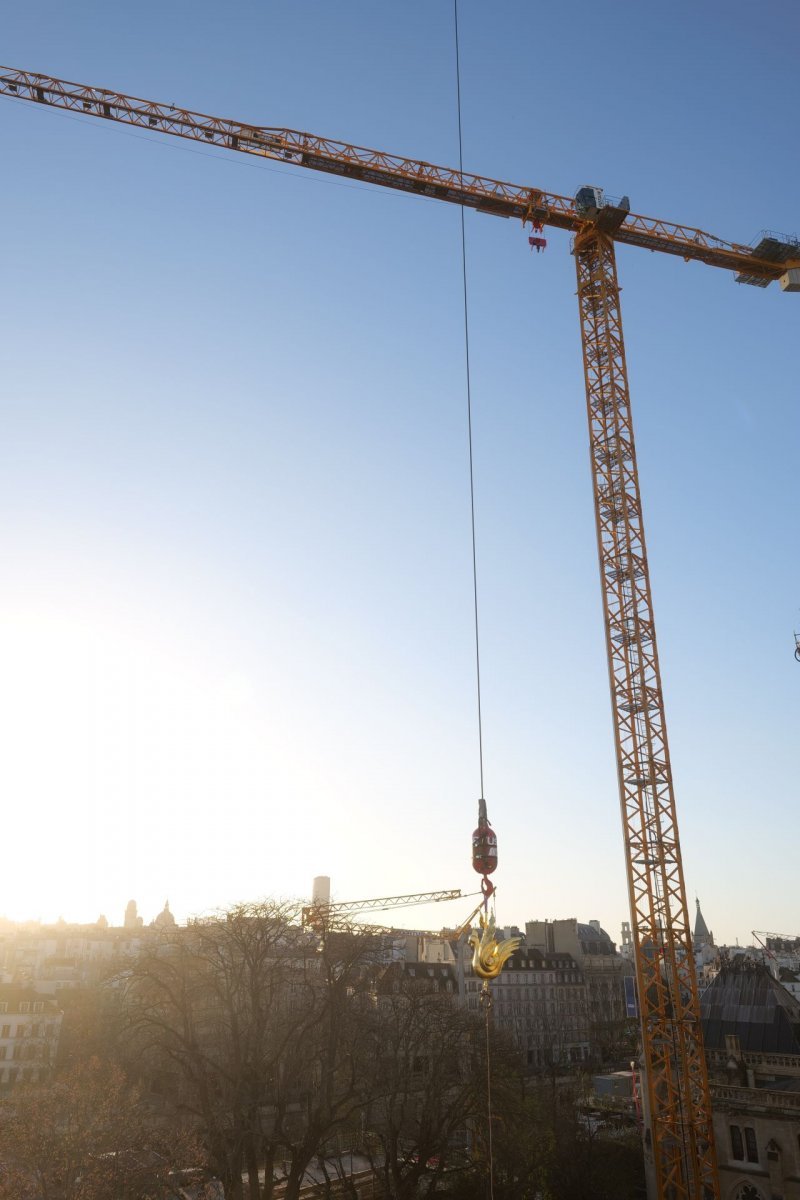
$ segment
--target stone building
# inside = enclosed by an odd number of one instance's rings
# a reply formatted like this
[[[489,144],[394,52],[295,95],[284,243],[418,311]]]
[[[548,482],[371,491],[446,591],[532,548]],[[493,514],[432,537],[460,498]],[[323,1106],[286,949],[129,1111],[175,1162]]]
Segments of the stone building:
[[[597,920],[585,924],[570,918],[551,921],[530,921],[525,926],[527,944],[547,954],[567,954],[572,957],[585,980],[592,1056],[599,1061],[610,1061],[618,1057],[623,1046],[627,1044],[629,1025],[626,1007],[624,979],[635,972],[632,960],[617,953],[615,945]]]
[[[53,1000],[25,985],[3,984],[0,988],[0,1096],[7,1095],[18,1082],[43,1082],[50,1075],[55,1060],[63,1015]]]
[[[741,957],[722,963],[718,974],[701,995],[701,1014],[712,1096],[713,1116],[722,1200],[800,1200],[800,1005],[763,964]]]
[[[493,1024],[496,1028],[506,1033],[518,1048],[524,1066],[533,1071],[586,1062],[590,1056],[587,988],[583,974],[572,956],[566,953],[542,954],[540,950],[522,945],[506,962],[499,976],[491,984]],[[462,953],[462,969],[459,973],[459,987],[467,1009],[479,1011],[482,981],[469,970],[470,948],[465,946]]]
[[[495,1028],[506,1033],[519,1050],[523,1065],[533,1072],[587,1061],[590,1057],[588,992],[584,975],[572,955],[565,952],[544,954],[537,948],[527,947],[524,943],[506,962],[498,978],[491,982],[492,1020]],[[458,941],[453,937],[421,936],[406,943],[403,971],[410,978],[431,980],[431,987],[453,993],[461,1004],[474,1014],[481,1011],[480,993],[484,982],[471,969],[472,950],[465,940]],[[522,936],[515,926],[497,931],[501,937]]]
[[[138,957],[155,936],[175,928],[173,916],[165,905],[165,913],[160,914],[150,929],[142,926],[141,918],[123,927],[109,927],[105,918],[89,925],[74,925],[61,921],[46,926],[33,921],[17,925],[10,922],[0,923],[0,984],[26,984],[53,997],[63,990],[92,986],[107,974],[110,964]]]

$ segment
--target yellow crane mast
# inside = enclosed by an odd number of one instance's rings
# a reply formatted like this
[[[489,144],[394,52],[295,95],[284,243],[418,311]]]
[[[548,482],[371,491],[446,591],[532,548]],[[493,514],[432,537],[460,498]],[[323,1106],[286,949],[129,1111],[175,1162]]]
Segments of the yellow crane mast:
[[[733,271],[738,282],[763,287],[778,279],[784,291],[800,291],[800,243],[765,234],[755,248],[722,240],[697,228],[631,213],[627,199],[610,203],[599,188],[584,187],[572,198],[292,130],[242,123],[24,71],[0,68],[0,94],[198,141],[236,151],[396,189],[532,224],[537,234],[547,225],[570,232],[574,238],[597,536],[618,775],[639,998],[649,1126],[659,1200],[719,1200],[708,1078],[702,1044],[699,1002],[681,857],[634,444],[614,244],[632,245]]]

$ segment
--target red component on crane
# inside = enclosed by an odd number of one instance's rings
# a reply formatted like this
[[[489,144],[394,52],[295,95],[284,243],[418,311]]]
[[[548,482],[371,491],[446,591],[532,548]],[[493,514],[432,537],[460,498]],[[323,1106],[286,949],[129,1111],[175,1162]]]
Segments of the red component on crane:
[[[498,859],[497,842],[496,834],[486,819],[481,819],[477,828],[472,834],[472,864],[477,873],[483,876],[489,876],[496,868]]]
[[[547,247],[547,241],[543,236],[544,226],[542,221],[537,219],[531,219],[532,234],[528,239],[531,250],[535,249],[538,254]]]

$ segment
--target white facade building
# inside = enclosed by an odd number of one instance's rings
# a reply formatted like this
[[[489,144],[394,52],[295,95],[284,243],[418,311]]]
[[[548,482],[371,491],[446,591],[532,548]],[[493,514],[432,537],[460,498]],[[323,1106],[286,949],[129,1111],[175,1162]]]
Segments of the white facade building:
[[[55,1060],[63,1015],[53,1000],[31,988],[12,985],[0,985],[0,1095],[8,1094],[18,1082],[42,1082],[51,1073]]]

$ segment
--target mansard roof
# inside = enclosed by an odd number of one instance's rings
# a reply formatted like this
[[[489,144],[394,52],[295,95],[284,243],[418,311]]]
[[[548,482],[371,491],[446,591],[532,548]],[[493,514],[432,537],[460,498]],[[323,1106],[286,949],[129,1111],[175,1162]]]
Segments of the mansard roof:
[[[766,1052],[800,1055],[800,1003],[771,974],[765,965],[749,959],[737,958],[723,965],[719,973],[700,997],[701,1015],[706,1048],[726,1050],[725,1035],[737,1035],[743,1052]]]
[[[25,983],[0,984],[0,1003],[5,1006],[1,1011],[13,1014],[19,1013],[21,1004],[26,1004],[25,1012],[33,1012],[33,1004],[37,1004],[37,1011],[47,1014],[54,1014],[60,1011],[59,1007],[51,995],[38,992],[34,985]],[[41,1009],[38,1008],[41,1003]]]
[[[609,935],[602,927],[598,928],[590,924],[576,922],[576,931],[583,953],[593,955],[614,955],[615,947]]]

